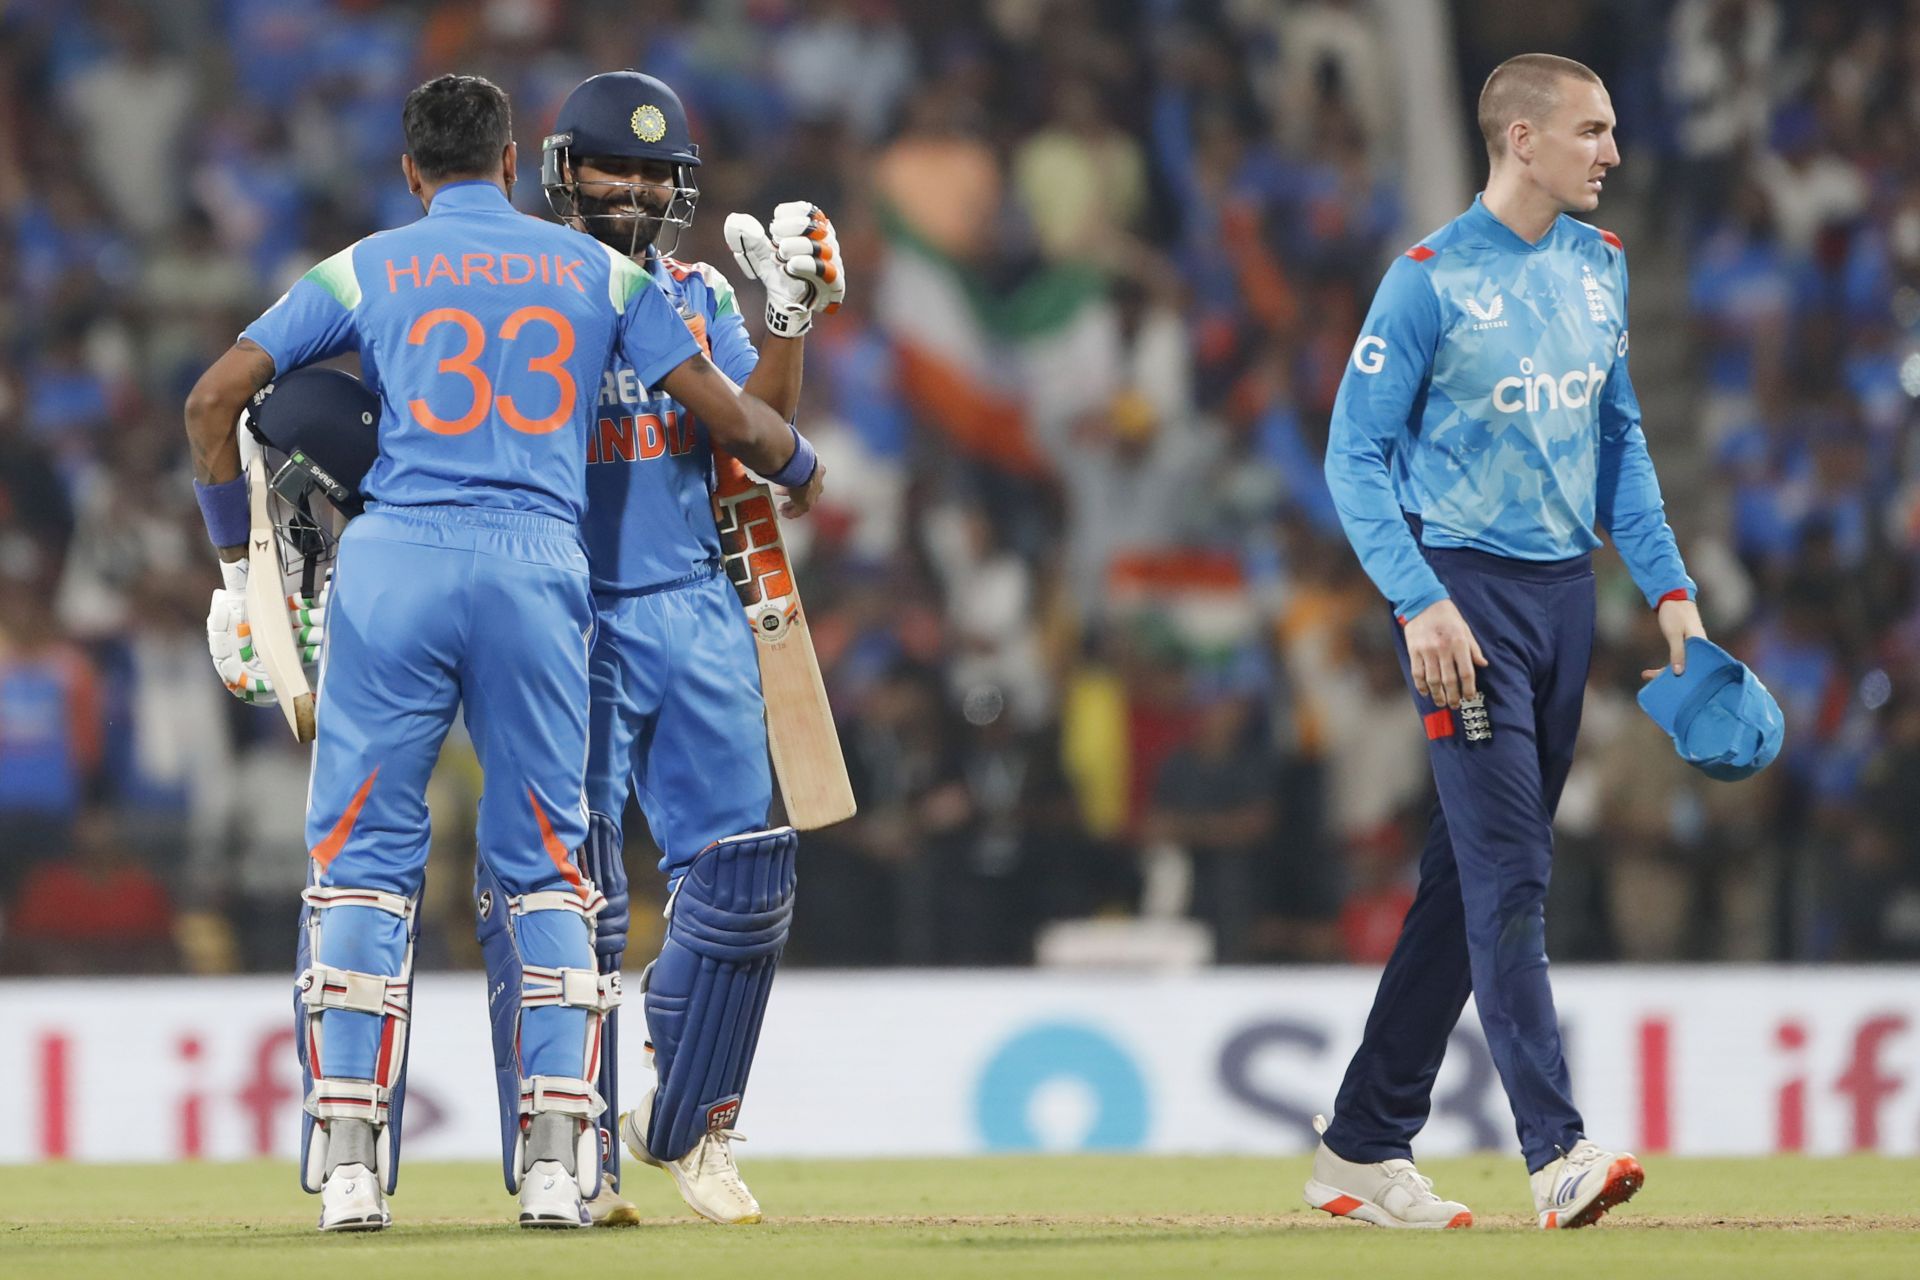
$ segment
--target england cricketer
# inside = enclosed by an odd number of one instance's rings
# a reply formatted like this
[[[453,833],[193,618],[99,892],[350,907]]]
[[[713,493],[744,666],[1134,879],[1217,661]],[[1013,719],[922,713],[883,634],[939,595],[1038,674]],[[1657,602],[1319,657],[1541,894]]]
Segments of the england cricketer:
[[[752,468],[794,480],[798,508],[815,496],[813,453],[782,417],[719,374],[662,293],[630,260],[573,231],[520,215],[507,200],[517,175],[507,96],[478,76],[443,76],[416,89],[405,101],[403,175],[427,215],[349,246],[305,275],[200,378],[185,407],[200,501],[231,595],[243,597],[247,507],[234,431],[242,406],[277,374],[353,350],[380,401],[379,454],[365,481],[366,508],[341,537],[323,650],[307,833],[311,863],[297,957],[296,1040],[306,1083],[300,1180],[322,1198],[321,1230],[372,1230],[387,1226],[400,1151],[414,933],[429,838],[424,785],[455,712],[462,711],[487,778],[478,821],[477,911],[487,967],[506,1185],[518,1193],[523,1227],[584,1227],[602,1172],[597,1079],[604,1017],[620,999],[619,981],[595,965],[592,925],[605,900],[575,862],[586,836],[587,658],[595,625],[582,535],[587,437],[603,376],[616,354],[642,387],[665,386]]]
[[[767,830],[772,790],[755,642],[726,574],[711,499],[711,425],[703,414],[617,360],[598,395],[597,429],[587,445],[587,538],[595,613],[585,866],[619,909],[600,913],[596,942],[603,971],[618,972],[628,932],[621,815],[632,793],[662,854],[670,902],[665,946],[642,980],[652,1063],[632,1109],[621,1116],[611,1036],[599,1079],[605,1129],[617,1127],[634,1157],[667,1170],[691,1209],[723,1224],[758,1222],[762,1210],[740,1176],[730,1149],[771,983],[791,918],[797,836],[791,826]],[[669,85],[637,71],[590,77],[568,96],[544,145],[542,180],[555,215],[631,259],[686,322],[724,374],[789,418],[799,405],[803,339],[815,315],[843,298],[846,280],[831,222],[807,203],[781,205],[768,231],[743,214],[729,216],[725,231],[742,269],[766,286],[769,339],[756,353],[729,283],[718,269],[670,257],[697,206],[699,154],[681,101]],[[606,1143],[606,1184],[589,1209],[602,1223],[631,1220],[633,1208],[618,1196],[618,1150]]]
[[[1595,592],[1590,558],[1605,528],[1657,618],[1678,671],[1687,637],[1704,635],[1693,589],[1667,522],[1628,373],[1627,268],[1620,240],[1566,215],[1593,210],[1618,156],[1610,97],[1592,70],[1562,57],[1528,53],[1499,65],[1480,94],[1478,120],[1492,159],[1487,188],[1469,209],[1396,260],[1380,286],[1337,396],[1325,468],[1344,528],[1366,571],[1392,605],[1400,658],[1427,736],[1439,796],[1420,866],[1420,882],[1304,1190],[1311,1206],[1384,1227],[1470,1226],[1467,1207],[1437,1197],[1410,1159],[1449,1036],[1470,991],[1512,1108],[1541,1227],[1585,1227],[1638,1190],[1645,1176],[1634,1156],[1589,1141],[1572,1097],[1548,980],[1543,928],[1554,813],[1573,756],[1592,644]]]

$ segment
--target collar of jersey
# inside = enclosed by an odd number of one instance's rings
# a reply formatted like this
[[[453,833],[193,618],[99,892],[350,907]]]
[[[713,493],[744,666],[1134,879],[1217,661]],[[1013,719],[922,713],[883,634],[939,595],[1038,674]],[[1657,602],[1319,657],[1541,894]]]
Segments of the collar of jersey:
[[[1472,205],[1462,219],[1471,227],[1488,236],[1497,246],[1514,252],[1534,253],[1546,250],[1554,240],[1561,219],[1557,217],[1537,243],[1529,243],[1484,206],[1483,192],[1475,196]]]
[[[489,180],[473,179],[451,183],[438,189],[428,210],[429,216],[452,212],[488,211],[501,212],[516,212],[498,186]]]

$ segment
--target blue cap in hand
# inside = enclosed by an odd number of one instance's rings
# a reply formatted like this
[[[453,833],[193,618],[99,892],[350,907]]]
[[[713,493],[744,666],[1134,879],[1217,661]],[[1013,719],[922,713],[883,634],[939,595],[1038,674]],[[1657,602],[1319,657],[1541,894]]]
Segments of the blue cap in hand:
[[[1732,782],[1752,775],[1770,764],[1781,748],[1785,726],[1777,701],[1745,665],[1706,638],[1689,637],[1686,642],[1685,674],[1676,676],[1670,666],[1641,689],[1638,699],[1642,709],[1671,736],[1681,758],[1715,779]]]

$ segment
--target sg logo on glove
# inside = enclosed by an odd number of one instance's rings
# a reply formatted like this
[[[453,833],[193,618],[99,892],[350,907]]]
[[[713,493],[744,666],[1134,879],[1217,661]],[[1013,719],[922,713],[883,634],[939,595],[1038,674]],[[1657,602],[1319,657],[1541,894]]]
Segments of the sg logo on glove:
[[[766,326],[774,336],[796,338],[807,333],[816,314],[836,312],[846,293],[846,276],[836,232],[826,214],[806,201],[780,203],[766,229],[751,215],[730,213],[724,225],[725,238],[742,272],[761,281],[767,292]]]

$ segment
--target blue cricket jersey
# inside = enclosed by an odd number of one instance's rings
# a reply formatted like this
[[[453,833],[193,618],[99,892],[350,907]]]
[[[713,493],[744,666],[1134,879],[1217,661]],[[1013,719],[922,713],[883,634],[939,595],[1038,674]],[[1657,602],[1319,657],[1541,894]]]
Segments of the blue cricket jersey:
[[[426,218],[365,238],[316,266],[242,334],[270,354],[278,374],[352,350],[360,352],[363,379],[382,399],[379,454],[363,485],[368,497],[395,505],[454,504],[536,512],[578,522],[586,505],[583,459],[605,372],[616,354],[639,385],[650,387],[699,350],[693,335],[645,270],[586,235],[520,214],[490,181],[454,183],[437,191]]]
[[[583,529],[595,592],[628,593],[682,579],[705,565],[718,564],[721,551],[710,498],[711,450],[704,426],[663,392],[650,392],[648,382],[630,365],[618,358],[603,379],[596,422],[586,448],[588,512]],[[650,255],[646,265],[653,282],[686,324],[705,334],[715,365],[733,381],[743,385],[759,361],[730,286],[721,273],[705,263],[688,264]]]
[[[1325,470],[1341,522],[1367,573],[1404,621],[1448,594],[1416,545],[1405,514],[1421,518],[1421,542],[1430,547],[1463,547],[1530,562],[1570,558],[1600,546],[1596,527],[1605,527],[1649,605],[1676,589],[1694,593],[1665,515],[1628,372],[1627,275],[1623,249],[1615,237],[1562,214],[1540,241],[1531,245],[1496,218],[1478,197],[1469,209],[1394,262],[1382,282],[1342,380],[1331,423]]]

